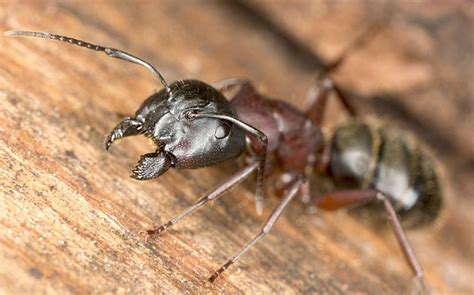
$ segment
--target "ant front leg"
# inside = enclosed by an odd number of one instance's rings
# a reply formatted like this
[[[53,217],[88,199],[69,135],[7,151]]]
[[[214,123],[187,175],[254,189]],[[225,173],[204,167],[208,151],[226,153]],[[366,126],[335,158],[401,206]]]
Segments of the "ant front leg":
[[[308,91],[306,99],[305,113],[311,120],[311,121],[320,126],[322,123],[324,118],[324,114],[327,102],[328,96],[333,92],[335,93],[349,115],[353,117],[357,116],[357,113],[354,107],[333,80],[327,77],[318,80]]]
[[[201,198],[179,215],[160,226],[152,230],[147,230],[146,232],[151,238],[155,237],[159,235],[166,230],[188,215],[192,213],[199,208],[205,204],[209,201],[217,199],[230,189],[242,181],[250,174],[257,169],[258,165],[258,161],[254,163],[249,165],[239,171],[227,180],[219,185],[207,194]]]
[[[108,150],[114,141],[115,141],[124,137],[129,136],[138,135],[142,126],[142,122],[132,118],[128,117],[127,117],[118,124],[116,126],[111,132],[109,136],[108,136],[105,144],[106,146],[106,150]]]
[[[353,205],[363,204],[369,202],[378,201],[382,202],[391,226],[407,262],[418,281],[422,291],[424,294],[428,294],[424,278],[424,274],[423,269],[414,251],[400,222],[400,220],[387,195],[381,191],[369,189],[362,189],[360,190],[343,190],[332,192],[321,197],[318,201],[317,206],[322,209],[331,211],[347,207]]]
[[[213,87],[221,92],[224,92],[230,89],[231,88],[238,86],[242,87],[246,84],[247,84],[251,83],[249,81],[245,79],[231,78],[232,79],[228,79],[217,81],[211,84]]]

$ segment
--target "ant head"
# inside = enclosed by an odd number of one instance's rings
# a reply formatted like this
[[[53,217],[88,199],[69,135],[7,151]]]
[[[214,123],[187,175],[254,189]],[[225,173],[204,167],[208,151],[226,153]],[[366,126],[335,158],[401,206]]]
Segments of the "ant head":
[[[193,80],[178,81],[168,85],[162,75],[149,63],[133,55],[123,51],[90,43],[70,37],[43,32],[23,31],[9,31],[4,35],[16,37],[28,37],[43,38],[67,43],[104,53],[111,57],[120,59],[143,66],[159,79],[165,89],[149,97],[137,111],[135,118],[128,118],[117,125],[107,139],[107,150],[114,141],[125,136],[144,134],[152,138],[159,148],[155,153],[143,155],[132,176],[138,179],[148,179],[157,177],[172,167],[180,169],[201,167],[208,166],[239,155],[245,147],[245,140],[244,131],[234,123],[245,125],[238,120],[229,103],[221,93],[209,85],[199,81]]]
[[[235,157],[241,154],[245,146],[245,136],[243,130],[228,120],[213,117],[199,116],[206,114],[222,115],[226,117],[237,118],[229,103],[221,93],[206,83],[195,80],[174,81],[166,90],[166,88],[148,98],[136,113],[135,119],[141,122],[140,132],[151,138],[159,146],[156,153],[143,156],[134,171],[133,177],[140,179],[147,179],[157,177],[171,167],[182,169],[198,168],[212,165],[227,159]]]

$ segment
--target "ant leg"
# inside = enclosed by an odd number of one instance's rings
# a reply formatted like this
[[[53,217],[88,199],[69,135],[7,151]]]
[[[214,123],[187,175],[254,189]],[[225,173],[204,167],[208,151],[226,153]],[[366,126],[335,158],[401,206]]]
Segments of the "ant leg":
[[[388,219],[407,262],[418,281],[425,295],[427,290],[424,280],[424,273],[421,265],[414,251],[400,222],[400,220],[387,195],[380,191],[368,189],[364,189],[360,190],[344,190],[332,192],[321,197],[318,201],[317,206],[323,209],[332,211],[349,206],[366,203],[372,201],[382,201],[387,215]]]
[[[259,95],[256,91],[253,85],[249,80],[245,79],[231,78],[233,79],[228,79],[217,81],[211,84],[213,87],[225,95],[229,101],[234,102],[234,99],[240,95],[247,96],[257,96]]]
[[[299,176],[292,185],[287,192],[280,202],[270,215],[267,220],[262,227],[261,231],[251,240],[235,255],[231,258],[212,274],[209,279],[210,282],[214,282],[225,270],[239,259],[243,255],[259,240],[265,235],[266,235],[277,220],[289,202],[291,201],[305,181],[303,176]]]
[[[277,196],[280,197],[287,191],[289,186],[291,186],[299,175],[300,174],[288,173],[282,173],[274,185],[274,190]],[[302,203],[307,204],[311,201],[311,189],[309,181],[305,181],[302,185],[300,191],[299,190],[300,199]],[[312,171],[309,173],[304,173],[305,179],[310,179],[312,175]]]
[[[231,177],[224,182],[219,185],[210,192],[201,198],[179,215],[160,226],[156,228],[151,230],[147,230],[146,233],[152,238],[157,236],[175,224],[180,220],[193,212],[205,204],[209,201],[217,199],[234,186],[242,181],[258,167],[258,163],[256,162],[249,165],[239,171]]]
[[[320,74],[317,80],[317,83],[310,88],[307,95],[305,111],[308,116],[311,120],[319,125],[322,123],[323,119],[324,111],[326,104],[327,98],[330,92],[334,91],[348,113],[352,116],[356,116],[356,110],[332,79],[328,78],[329,74],[337,70],[344,62],[349,54],[365,46],[380,30],[381,24],[376,25],[374,24],[359,35],[355,39],[342,53],[337,59],[326,66]]]
[[[303,183],[301,189],[301,202],[305,204],[308,204],[311,200],[310,190],[311,190],[310,186],[309,181],[307,181]]]
[[[114,141],[127,136],[136,135],[140,133],[141,125],[142,127],[142,122],[139,121],[135,119],[128,117],[123,120],[115,127],[107,138],[105,145],[106,146],[106,150],[108,150]]]
[[[238,86],[242,86],[248,83],[250,83],[249,81],[245,79],[231,78],[232,79],[227,79],[218,81],[211,83],[211,86],[222,92],[223,92],[233,87]]]
[[[210,113],[189,113],[188,116],[190,118],[197,118],[202,117],[215,118],[229,121],[245,131],[245,132],[249,133],[259,141],[261,145],[261,149],[258,156],[258,166],[257,175],[256,192],[255,196],[256,208],[257,214],[260,215],[263,211],[263,205],[265,189],[266,164],[267,156],[268,138],[266,134],[254,127],[240,120],[230,116],[224,114]]]
[[[357,113],[354,107],[342,92],[332,79],[326,77],[320,80],[309,89],[307,94],[305,112],[308,117],[315,123],[318,125],[321,125],[323,121],[324,113],[328,97],[331,92],[335,93],[346,110],[351,116],[355,117]]]

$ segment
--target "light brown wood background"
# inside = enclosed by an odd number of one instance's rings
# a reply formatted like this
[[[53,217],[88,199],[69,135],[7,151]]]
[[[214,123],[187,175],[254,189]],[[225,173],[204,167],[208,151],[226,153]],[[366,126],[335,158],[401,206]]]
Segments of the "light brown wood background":
[[[234,162],[196,171],[171,171],[156,181],[138,182],[127,177],[139,155],[153,149],[146,141],[128,138],[105,153],[104,138],[124,115],[133,113],[145,97],[161,86],[150,74],[141,68],[82,49],[43,40],[9,38],[0,36],[0,294],[85,293],[249,293],[394,294],[410,292],[412,284],[410,272],[391,233],[379,234],[345,213],[325,214],[306,209],[297,202],[292,203],[272,232],[214,284],[207,283],[208,276],[257,232],[265,217],[255,215],[250,182],[186,219],[154,242],[146,242],[136,233],[166,221],[182,211],[207,190],[231,175],[236,168]],[[364,113],[377,115],[391,127],[411,131],[421,142],[430,147],[442,168],[445,197],[448,202],[445,222],[435,228],[408,232],[425,269],[428,283],[435,293],[466,294],[474,292],[473,210],[474,174],[473,143],[474,71],[473,56],[474,7],[471,1],[269,1],[12,1],[0,1],[0,30],[22,29],[50,31],[129,51],[155,64],[169,81],[180,78],[196,78],[209,82],[231,77],[248,77],[263,92],[302,107],[305,93],[318,71],[318,60],[331,61],[360,33],[374,23],[386,20],[379,32],[367,45],[353,53],[334,77]],[[266,202],[265,216],[278,201],[272,195]],[[329,121],[338,116],[339,106],[332,105]]]

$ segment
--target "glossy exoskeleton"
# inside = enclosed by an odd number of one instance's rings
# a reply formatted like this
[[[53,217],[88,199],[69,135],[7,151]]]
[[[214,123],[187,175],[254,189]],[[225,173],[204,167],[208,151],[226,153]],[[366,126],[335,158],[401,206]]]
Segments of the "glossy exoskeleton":
[[[151,237],[155,237],[209,201],[214,200],[255,171],[257,175],[256,208],[261,214],[263,203],[265,177],[275,167],[279,167],[283,172],[280,183],[284,188],[281,200],[265,222],[260,232],[237,253],[212,274],[209,280],[213,281],[269,231],[288,203],[300,192],[305,201],[311,200],[309,178],[315,171],[331,178],[339,189],[316,198],[315,204],[322,209],[331,210],[369,203],[380,203],[392,227],[407,261],[414,274],[424,288],[423,271],[407,238],[399,219],[410,225],[429,223],[436,217],[441,206],[441,196],[436,174],[429,158],[420,148],[401,137],[382,128],[375,127],[356,118],[356,111],[334,83],[323,75],[308,93],[306,110],[301,111],[282,101],[267,98],[256,91],[251,82],[237,79],[225,80],[210,84],[195,80],[181,80],[168,85],[158,71],[148,63],[134,56],[119,50],[103,47],[72,38],[41,32],[11,31],[6,35],[39,37],[65,42],[104,52],[108,55],[144,66],[159,78],[165,88],[146,99],[133,117],[126,118],[113,129],[106,142],[107,150],[117,139],[134,135],[145,135],[155,142],[157,150],[141,157],[131,176],[142,181],[158,177],[170,168],[187,169],[206,167],[245,154],[247,165],[214,189],[181,214],[155,229],[145,232]],[[344,125],[336,127],[328,138],[324,138],[321,128],[327,99],[331,92],[335,93],[353,119]],[[231,89],[237,90],[229,100],[222,94]],[[341,59],[333,65],[333,69],[340,63]]]

